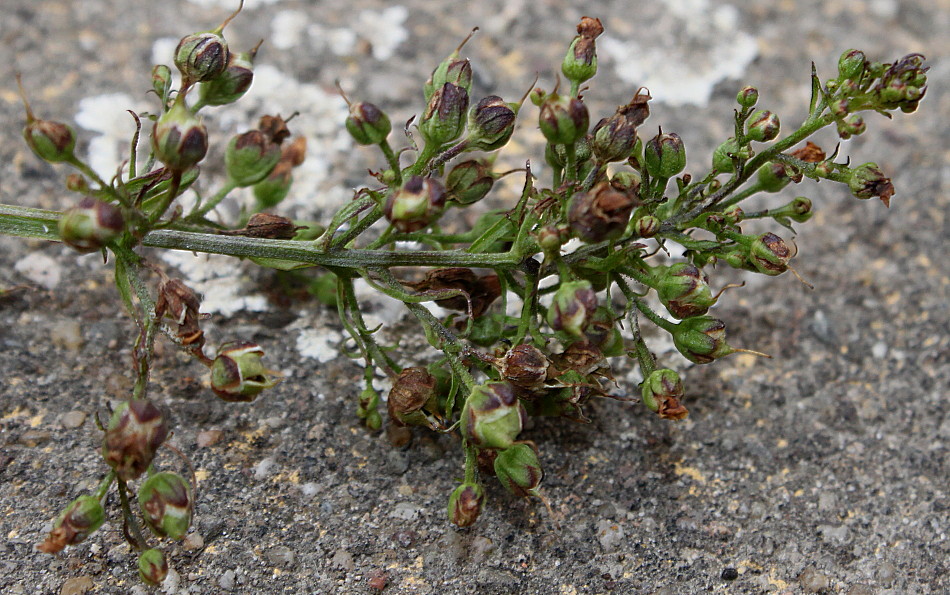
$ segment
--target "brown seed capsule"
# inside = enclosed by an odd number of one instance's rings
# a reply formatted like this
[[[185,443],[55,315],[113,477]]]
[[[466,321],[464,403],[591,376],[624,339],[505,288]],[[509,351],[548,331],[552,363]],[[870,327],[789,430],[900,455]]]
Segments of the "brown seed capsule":
[[[398,425],[416,425],[431,426],[424,409],[427,405],[430,410],[436,410],[437,384],[437,379],[424,368],[420,367],[410,367],[403,370],[394,381],[388,397],[387,405],[390,419]]]
[[[625,229],[634,208],[639,203],[630,194],[616,190],[609,182],[602,182],[588,191],[574,194],[569,205],[568,220],[574,235],[586,242],[593,243],[619,237]]]
[[[460,527],[466,527],[474,524],[484,506],[485,500],[485,494],[483,488],[477,483],[464,483],[456,488],[451,495],[448,502],[447,512],[450,521]]]
[[[501,373],[504,379],[517,387],[530,390],[535,390],[543,387],[544,383],[548,378],[551,362],[539,349],[530,344],[521,344],[514,347],[507,352],[501,362]]]
[[[463,291],[468,296],[458,296],[436,300],[436,304],[441,307],[464,312],[468,310],[470,303],[473,318],[478,318],[482,316],[490,305],[500,296],[501,290],[498,276],[494,274],[479,276],[470,269],[461,267],[428,270],[424,279],[418,282],[403,282],[403,284],[420,292],[431,291],[440,291],[455,289]]]
[[[113,468],[120,479],[128,481],[138,478],[150,465],[157,450],[167,437],[169,429],[167,421],[161,411],[149,401],[137,399],[121,403],[115,410],[109,422],[104,436],[102,454],[106,462]]]

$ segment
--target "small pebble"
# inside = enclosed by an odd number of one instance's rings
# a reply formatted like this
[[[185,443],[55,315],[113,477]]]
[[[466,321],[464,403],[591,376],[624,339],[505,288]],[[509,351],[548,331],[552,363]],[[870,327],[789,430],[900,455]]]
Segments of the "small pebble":
[[[295,560],[295,553],[290,547],[280,545],[282,546],[276,546],[268,550],[265,555],[273,566],[292,566]]]
[[[183,548],[190,551],[201,550],[204,546],[204,540],[200,533],[194,532],[186,535],[182,543]]]
[[[598,540],[605,553],[609,553],[616,550],[619,545],[623,542],[624,534],[624,530],[618,523],[605,519],[597,522],[596,528],[596,532]]]
[[[35,447],[48,441],[51,437],[51,432],[39,430],[28,430],[19,437],[18,442],[22,445],[28,447]]]
[[[369,588],[378,591],[383,591],[387,585],[388,579],[387,573],[381,570],[374,570],[371,574],[367,583]]]
[[[77,320],[68,319],[56,322],[50,329],[50,338],[54,346],[66,349],[70,351],[78,351],[81,347],[83,343],[81,326]]]
[[[198,446],[203,448],[212,446],[216,444],[220,441],[223,434],[222,430],[205,430],[198,432],[196,438],[196,442]]]
[[[234,590],[235,582],[235,572],[229,569],[222,574],[218,581],[218,586],[222,589],[228,591]]]
[[[826,589],[830,586],[830,582],[827,576],[818,571],[814,566],[809,566],[804,569],[798,578],[799,583],[806,592],[811,593],[818,593]]]
[[[68,579],[63,583],[60,591],[60,595],[81,595],[91,590],[95,586],[90,576],[80,576]]]
[[[331,565],[346,571],[352,571],[355,567],[353,556],[345,550],[340,549],[335,553],[331,560]]]
[[[61,423],[65,429],[75,429],[82,426],[87,416],[85,412],[77,410],[66,412],[61,418]]]
[[[721,575],[721,579],[728,581],[736,580],[738,578],[739,574],[736,568],[731,567],[727,567],[723,569]]]
[[[394,506],[390,515],[391,517],[406,521],[415,521],[419,516],[419,509],[414,505],[407,502],[400,502]]]

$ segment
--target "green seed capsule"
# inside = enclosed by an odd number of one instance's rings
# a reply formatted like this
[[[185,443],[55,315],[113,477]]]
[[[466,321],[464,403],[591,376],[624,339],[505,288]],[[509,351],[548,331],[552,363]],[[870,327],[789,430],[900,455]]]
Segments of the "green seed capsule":
[[[277,384],[275,373],[265,368],[261,361],[265,351],[255,343],[243,342],[241,343],[228,343],[222,346],[211,367],[211,386],[216,395],[223,400],[231,402],[251,402],[264,390]]]
[[[526,415],[524,409],[516,397],[512,386],[506,382],[489,382],[474,387],[466,400],[461,413],[462,432],[466,440],[473,446],[480,448],[494,448],[501,449],[510,447],[521,432]]]
[[[474,524],[483,509],[485,501],[485,494],[483,489],[478,483],[463,483],[452,492],[448,501],[447,512],[449,520],[454,524],[460,527],[466,527]]]
[[[63,510],[54,522],[52,529],[44,541],[36,548],[45,553],[57,553],[67,546],[79,544],[100,527],[104,523],[105,517],[104,509],[98,499],[92,496],[86,495],[79,497]]]
[[[167,561],[162,551],[153,547],[141,553],[138,559],[138,567],[140,579],[146,584],[150,586],[158,586],[163,582],[168,572],[168,566]]]
[[[185,536],[191,524],[193,505],[191,487],[187,481],[179,475],[171,472],[161,472],[150,476],[143,482],[138,491],[137,498],[142,516],[150,530],[157,536],[178,540]]]

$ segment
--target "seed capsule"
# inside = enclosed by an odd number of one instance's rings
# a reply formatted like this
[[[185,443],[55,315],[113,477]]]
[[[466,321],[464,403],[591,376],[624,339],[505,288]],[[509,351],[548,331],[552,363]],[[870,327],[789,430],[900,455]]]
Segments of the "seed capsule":
[[[160,472],[150,476],[143,482],[138,491],[138,500],[141,513],[146,524],[155,535],[180,541],[186,534],[191,524],[193,508],[193,500],[189,483],[179,475],[171,472]]]
[[[741,89],[737,95],[737,101],[739,105],[745,108],[751,108],[757,103],[759,96],[758,90],[755,87],[747,86]]]
[[[452,492],[448,501],[447,511],[449,520],[459,527],[466,527],[474,524],[483,509],[485,501],[485,494],[483,489],[478,483],[463,483]]]
[[[152,548],[141,553],[138,559],[138,567],[140,579],[146,584],[150,586],[158,586],[163,582],[168,573],[168,566],[167,561],[162,551],[156,548]]]
[[[152,133],[152,147],[156,157],[160,161],[171,171],[183,172],[198,164],[206,155],[208,148],[208,135],[206,127],[191,112],[185,104],[183,95],[179,95],[172,107],[155,122]]]
[[[250,87],[253,81],[253,65],[259,45],[246,53],[230,53],[225,67],[220,73],[200,84],[199,91],[199,103],[206,105],[218,106],[230,104],[241,98]]]
[[[788,270],[788,263],[792,256],[791,251],[782,239],[770,231],[755,238],[749,245],[749,261],[759,272],[771,276],[778,275]]]
[[[258,130],[252,130],[231,138],[225,153],[225,166],[228,177],[239,187],[251,186],[262,181],[271,173],[281,158],[281,149],[279,145],[271,141],[266,134]]]
[[[735,352],[726,342],[726,330],[725,325],[721,320],[705,315],[686,319],[679,323],[672,332],[674,345],[681,354],[692,362],[700,364],[706,364]]]
[[[639,202],[630,194],[616,190],[610,183],[605,181],[595,186],[589,191],[575,193],[571,199],[568,212],[568,220],[573,234],[584,242],[593,243],[620,237],[626,228],[630,215]]]
[[[89,495],[79,497],[63,510],[54,522],[53,527],[44,541],[37,546],[38,550],[45,553],[56,553],[62,550],[67,546],[79,544],[102,525],[105,519],[105,512],[98,499]]]
[[[500,97],[492,95],[482,99],[470,111],[468,117],[468,127],[469,131],[467,141],[469,150],[493,151],[503,147],[510,139],[515,128],[516,110]]]
[[[539,496],[539,488],[544,476],[544,473],[534,448],[527,444],[522,443],[514,445],[500,452],[494,461],[494,472],[502,486],[509,492],[519,497]]]
[[[441,146],[458,138],[465,129],[469,99],[468,92],[462,87],[448,82],[434,92],[430,100],[419,124],[419,129],[427,144]]]
[[[399,425],[410,425],[433,426],[426,411],[433,412],[437,410],[437,379],[424,368],[420,367],[410,367],[403,370],[394,381],[387,400],[389,416],[392,421]]]
[[[681,319],[689,318],[705,314],[716,301],[708,284],[708,276],[691,263],[682,262],[666,267],[656,267],[653,271],[656,291],[658,296],[663,304],[674,317]]]
[[[747,134],[749,139],[760,142],[768,142],[777,138],[780,132],[780,122],[778,117],[773,112],[766,110],[758,110],[752,114],[747,123]]]
[[[658,413],[661,418],[678,420],[687,417],[689,411],[681,403],[685,393],[680,377],[675,371],[668,369],[659,369],[653,371],[643,382],[641,386],[642,400],[648,408]]]
[[[374,104],[366,102],[360,102],[349,105],[349,115],[345,121],[345,125],[348,131],[357,143],[361,145],[377,145],[384,141],[388,136],[392,128],[391,123],[387,115]]]
[[[442,183],[431,177],[411,176],[406,180],[401,188],[389,196],[384,209],[384,213],[387,219],[401,232],[408,232],[417,231],[424,228],[437,219],[441,213],[446,201],[446,193]]]
[[[104,436],[102,454],[107,464],[114,469],[118,477],[126,482],[135,479],[143,474],[151,463],[158,449],[167,437],[169,429],[168,424],[161,410],[149,401],[138,399],[122,402],[112,414]]]
[[[515,394],[512,385],[506,382],[488,382],[474,387],[466,400],[461,413],[461,420],[463,436],[473,447],[503,449],[511,446],[522,429],[526,414]]]
[[[264,390],[277,384],[276,374],[263,366],[261,359],[265,353],[257,343],[244,342],[242,343],[228,343],[222,346],[211,367],[211,386],[216,395],[223,400],[231,402],[251,402]]]
[[[63,214],[58,223],[59,234],[64,243],[82,253],[88,253],[100,250],[119,236],[124,230],[125,223],[121,211],[115,206],[91,197],[84,197],[77,206],[70,208]]]
[[[210,81],[225,71],[229,60],[229,51],[227,42],[220,31],[208,31],[188,35],[182,38],[175,50],[174,63],[182,74],[184,87],[195,83]]]
[[[57,163],[75,160],[74,151],[76,139],[73,129],[69,126],[60,122],[44,120],[36,118],[28,102],[19,74],[17,74],[16,79],[27,117],[27,121],[23,131],[23,136],[26,142],[38,157],[50,163]]]
[[[473,160],[462,161],[451,168],[446,177],[446,189],[451,200],[461,205],[470,205],[484,198],[490,191],[493,186],[494,180],[489,164],[482,160]]]
[[[547,95],[541,106],[539,118],[539,126],[544,136],[550,143],[558,145],[574,144],[585,136],[589,125],[589,112],[583,101],[575,97],[563,96],[554,93]]]
[[[686,149],[681,139],[676,133],[661,133],[644,144],[644,165],[651,176],[662,178],[670,178],[676,176],[684,170],[686,163]]]
[[[523,389],[534,390],[542,388],[549,375],[551,363],[545,354],[531,344],[521,344],[514,347],[507,352],[501,362],[501,371],[502,377],[513,385]]]
[[[563,331],[578,338],[582,338],[593,314],[597,307],[597,297],[589,281],[583,281],[563,282],[556,292],[551,306],[548,311],[547,321],[554,331]]]
[[[561,65],[562,72],[572,83],[579,84],[590,79],[597,73],[597,60],[595,42],[596,37],[603,33],[604,29],[599,19],[588,17],[583,17],[577,27],[578,34],[572,41]]]

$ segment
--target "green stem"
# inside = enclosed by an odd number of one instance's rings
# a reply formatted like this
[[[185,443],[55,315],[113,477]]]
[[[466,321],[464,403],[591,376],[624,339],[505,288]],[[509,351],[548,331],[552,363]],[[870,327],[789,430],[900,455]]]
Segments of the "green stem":
[[[398,157],[392,149],[387,140],[385,139],[378,144],[383,153],[391,170],[395,174],[394,186],[401,186],[402,182],[402,174],[399,163]]]
[[[463,446],[465,454],[465,478],[464,483],[471,484],[475,484],[477,481],[477,449],[471,445],[467,441],[463,441]]]
[[[130,543],[136,550],[141,551],[146,549],[147,543],[144,537],[136,519],[132,512],[128,496],[128,484],[123,480],[118,478],[118,488],[123,519],[128,531],[127,535],[132,538]]]
[[[104,477],[95,491],[94,495],[98,500],[102,500],[104,498],[112,484],[116,479],[116,474],[114,470],[110,470]]]
[[[232,191],[238,186],[232,179],[228,178],[223,186],[209,199],[204,203],[192,210],[186,218],[186,221],[193,222],[199,221],[208,213],[212,210]]]

